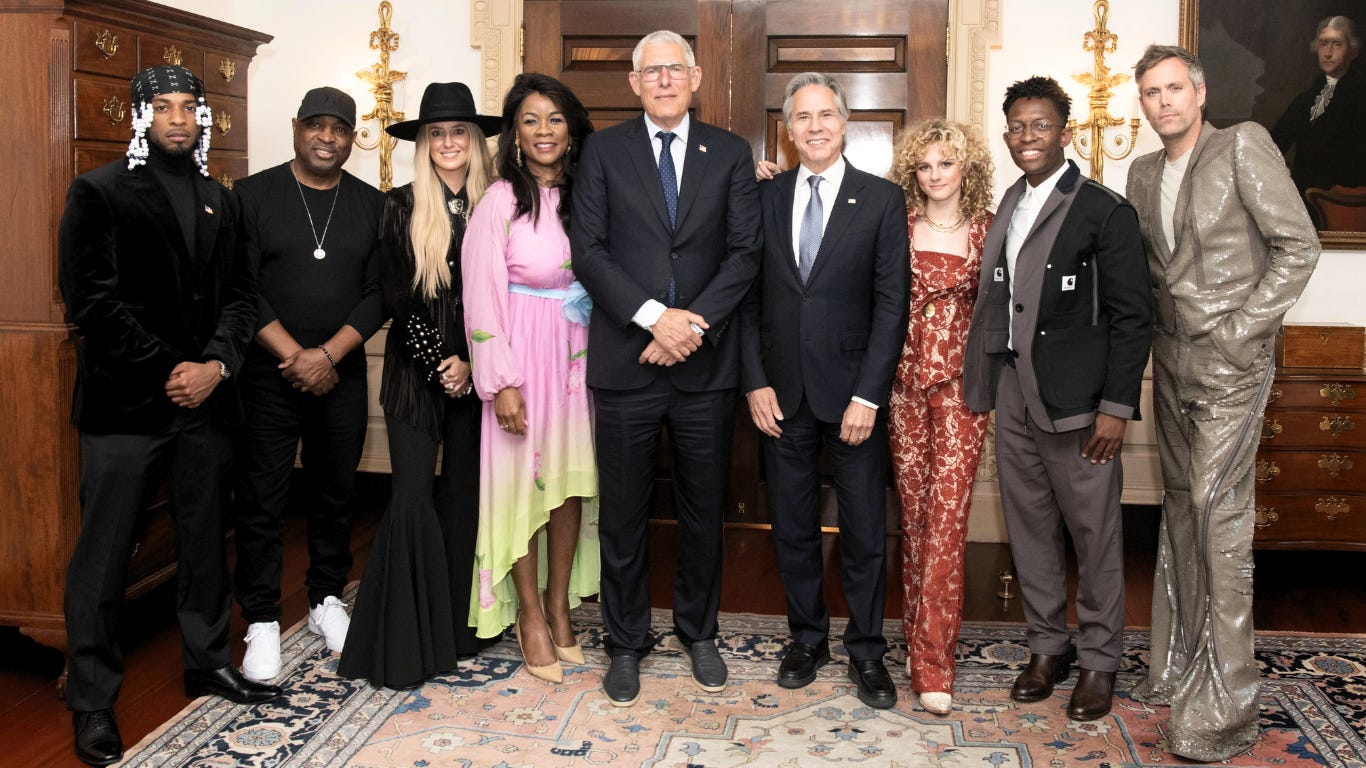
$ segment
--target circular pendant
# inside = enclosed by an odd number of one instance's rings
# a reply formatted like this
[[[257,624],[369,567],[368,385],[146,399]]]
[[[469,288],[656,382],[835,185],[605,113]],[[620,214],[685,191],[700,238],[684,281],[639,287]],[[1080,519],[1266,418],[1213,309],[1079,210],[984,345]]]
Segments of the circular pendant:
[[[319,247],[313,251],[314,258],[320,260],[325,258],[326,252],[323,248]]]

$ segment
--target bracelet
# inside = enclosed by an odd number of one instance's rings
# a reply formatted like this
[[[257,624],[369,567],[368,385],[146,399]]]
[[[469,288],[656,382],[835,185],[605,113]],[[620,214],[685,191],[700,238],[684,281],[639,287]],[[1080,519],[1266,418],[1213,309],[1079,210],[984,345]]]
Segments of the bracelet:
[[[337,367],[337,362],[332,356],[323,344],[319,344],[316,348],[322,351],[326,358],[334,369]]]

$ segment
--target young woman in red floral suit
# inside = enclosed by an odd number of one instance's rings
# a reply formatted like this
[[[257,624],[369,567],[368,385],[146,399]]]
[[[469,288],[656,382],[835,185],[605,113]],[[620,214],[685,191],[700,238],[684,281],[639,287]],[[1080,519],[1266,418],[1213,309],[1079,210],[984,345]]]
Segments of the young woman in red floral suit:
[[[964,346],[978,286],[983,244],[990,223],[993,167],[986,144],[974,129],[951,121],[931,120],[908,128],[897,140],[890,177],[906,190],[912,281],[909,327],[890,400],[890,437],[896,484],[901,503],[905,635],[908,643],[907,672],[925,710],[946,715],[952,707],[955,650],[961,621],[965,543],[972,488],[987,425],[987,414],[971,413],[963,403],[961,378]]]

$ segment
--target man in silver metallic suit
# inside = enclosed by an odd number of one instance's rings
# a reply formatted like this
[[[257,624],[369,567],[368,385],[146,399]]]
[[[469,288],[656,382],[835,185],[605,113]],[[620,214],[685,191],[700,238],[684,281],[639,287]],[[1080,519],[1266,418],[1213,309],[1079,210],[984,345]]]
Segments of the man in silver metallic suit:
[[[1273,379],[1272,344],[1284,316],[1306,285],[1319,255],[1320,243],[1280,154],[1265,128],[1247,121],[1221,130],[1201,121],[1206,92],[1200,61],[1181,47],[1151,45],[1134,69],[1143,111],[1165,148],[1137,159],[1129,170],[1127,196],[1138,211],[1154,290],[1153,377],[1157,434],[1165,489],[1152,612],[1152,646],[1148,678],[1132,692],[1137,700],[1170,706],[1167,750],[1201,762],[1225,759],[1252,748],[1258,737],[1258,670],[1253,657],[1252,597],[1253,587],[1254,460],[1264,408]]]

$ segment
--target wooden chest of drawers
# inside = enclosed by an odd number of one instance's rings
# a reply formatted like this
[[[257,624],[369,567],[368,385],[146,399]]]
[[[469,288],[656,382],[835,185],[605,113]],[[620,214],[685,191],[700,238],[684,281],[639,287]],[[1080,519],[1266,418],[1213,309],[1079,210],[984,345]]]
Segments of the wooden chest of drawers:
[[[1323,369],[1286,369],[1276,377],[1266,410],[1256,464],[1256,533],[1254,541],[1257,548],[1366,550],[1366,372]]]

